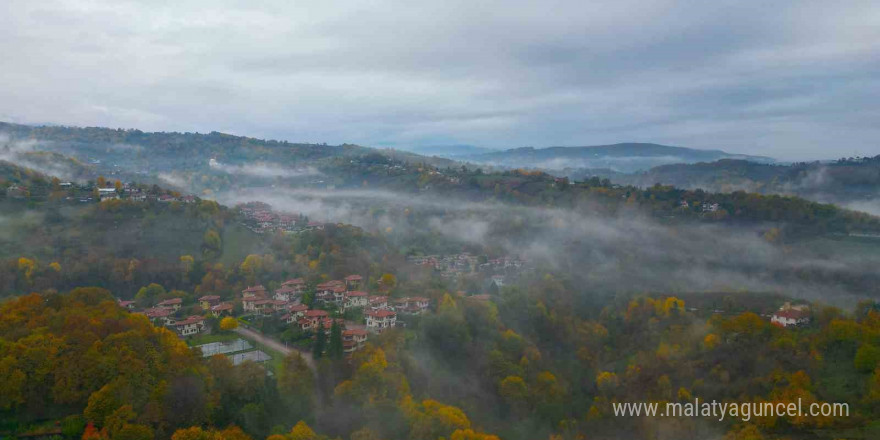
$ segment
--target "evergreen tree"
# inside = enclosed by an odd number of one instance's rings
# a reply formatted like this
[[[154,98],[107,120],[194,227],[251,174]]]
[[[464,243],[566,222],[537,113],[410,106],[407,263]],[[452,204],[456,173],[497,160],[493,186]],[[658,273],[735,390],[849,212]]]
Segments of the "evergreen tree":
[[[341,359],[344,352],[343,348],[342,333],[341,326],[334,320],[331,327],[329,343],[328,353],[331,358],[336,359]]]
[[[326,342],[326,336],[323,321],[319,321],[318,329],[317,329],[315,338],[315,342],[313,346],[313,354],[315,359],[322,357],[325,348]]]

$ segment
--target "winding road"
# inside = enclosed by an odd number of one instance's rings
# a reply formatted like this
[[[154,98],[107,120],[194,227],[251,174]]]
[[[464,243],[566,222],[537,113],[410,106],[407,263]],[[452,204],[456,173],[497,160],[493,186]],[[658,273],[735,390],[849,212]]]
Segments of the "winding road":
[[[243,337],[264,345],[286,356],[296,350],[302,357],[312,371],[316,371],[316,366],[312,354],[309,352],[288,347],[283,343],[270,337],[250,329],[242,327],[237,327],[234,331],[238,334]]]

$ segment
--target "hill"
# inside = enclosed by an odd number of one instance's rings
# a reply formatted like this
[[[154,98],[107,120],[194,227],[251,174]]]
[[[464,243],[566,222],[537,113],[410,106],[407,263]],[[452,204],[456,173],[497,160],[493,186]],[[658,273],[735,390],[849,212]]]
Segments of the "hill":
[[[474,162],[514,168],[522,167],[555,170],[567,168],[605,168],[619,172],[633,172],[648,169],[657,165],[675,163],[690,163],[716,160],[724,158],[736,158],[765,163],[774,161],[769,157],[739,155],[717,150],[704,150],[647,143],[621,143],[609,145],[573,147],[552,147],[539,149],[527,147],[474,155],[463,156],[462,159]]]

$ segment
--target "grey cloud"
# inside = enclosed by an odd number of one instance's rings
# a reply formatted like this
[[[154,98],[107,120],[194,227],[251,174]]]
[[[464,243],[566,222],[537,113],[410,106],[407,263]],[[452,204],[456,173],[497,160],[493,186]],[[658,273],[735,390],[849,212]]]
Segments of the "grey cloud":
[[[255,4],[235,1],[174,3],[97,1],[86,4],[62,0],[35,2],[10,0],[0,10],[0,45],[7,67],[0,74],[0,112],[23,121],[187,131],[218,131],[291,140],[393,146],[454,142],[497,147],[604,144],[625,141],[643,141],[794,159],[880,154],[877,129],[880,50],[873,42],[880,36],[880,5],[867,1],[833,3],[816,1],[746,2],[623,1],[479,2],[456,1],[402,4],[393,2],[303,4],[279,1]]]

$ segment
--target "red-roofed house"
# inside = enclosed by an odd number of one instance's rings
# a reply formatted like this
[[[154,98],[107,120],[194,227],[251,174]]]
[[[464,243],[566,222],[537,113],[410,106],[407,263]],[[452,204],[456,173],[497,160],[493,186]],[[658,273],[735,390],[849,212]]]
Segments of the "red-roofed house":
[[[223,315],[231,315],[234,309],[233,304],[229,303],[221,303],[210,308],[211,313],[213,316],[218,318]]]
[[[307,310],[308,310],[308,306],[301,304],[287,306],[288,314],[284,315],[281,319],[285,321],[286,323],[291,324],[298,321],[304,317]]]
[[[266,291],[265,287],[261,285],[255,286],[250,286],[242,291],[242,299],[249,298],[266,298]]]
[[[377,295],[375,296],[369,296],[368,301],[369,301],[369,305],[372,310],[386,310],[389,308],[388,301],[388,297],[381,295]]]
[[[381,332],[388,328],[394,327],[396,323],[396,314],[394,311],[386,310],[380,310],[372,311],[373,310],[365,312],[367,329],[376,332]]]
[[[160,302],[157,307],[168,309],[175,312],[181,309],[182,303],[182,298],[172,298]]]
[[[360,329],[350,329],[342,331],[343,346],[344,352],[349,354],[364,347],[367,340],[367,331]]]
[[[134,310],[135,308],[135,301],[130,301],[118,300],[118,304],[119,306],[128,310]]]
[[[771,319],[771,323],[782,327],[784,327],[803,325],[809,323],[810,319],[808,311],[793,309],[785,309],[779,310],[772,315]]]
[[[395,300],[395,310],[403,314],[418,315],[427,311],[429,307],[430,301],[428,298],[422,297],[407,297]]]
[[[220,303],[220,296],[214,295],[205,295],[198,299],[200,306],[203,310],[208,310],[212,307]]]
[[[178,321],[173,325],[180,336],[190,336],[201,332],[205,330],[204,318],[200,316],[191,316],[183,320]]]
[[[350,275],[344,278],[346,286],[348,290],[354,290],[359,289],[362,283],[362,276],[354,274],[356,275]]]
[[[172,314],[171,310],[157,307],[153,308],[147,309],[142,312],[150,321],[164,325],[172,325],[174,322],[174,318],[170,316]]]

